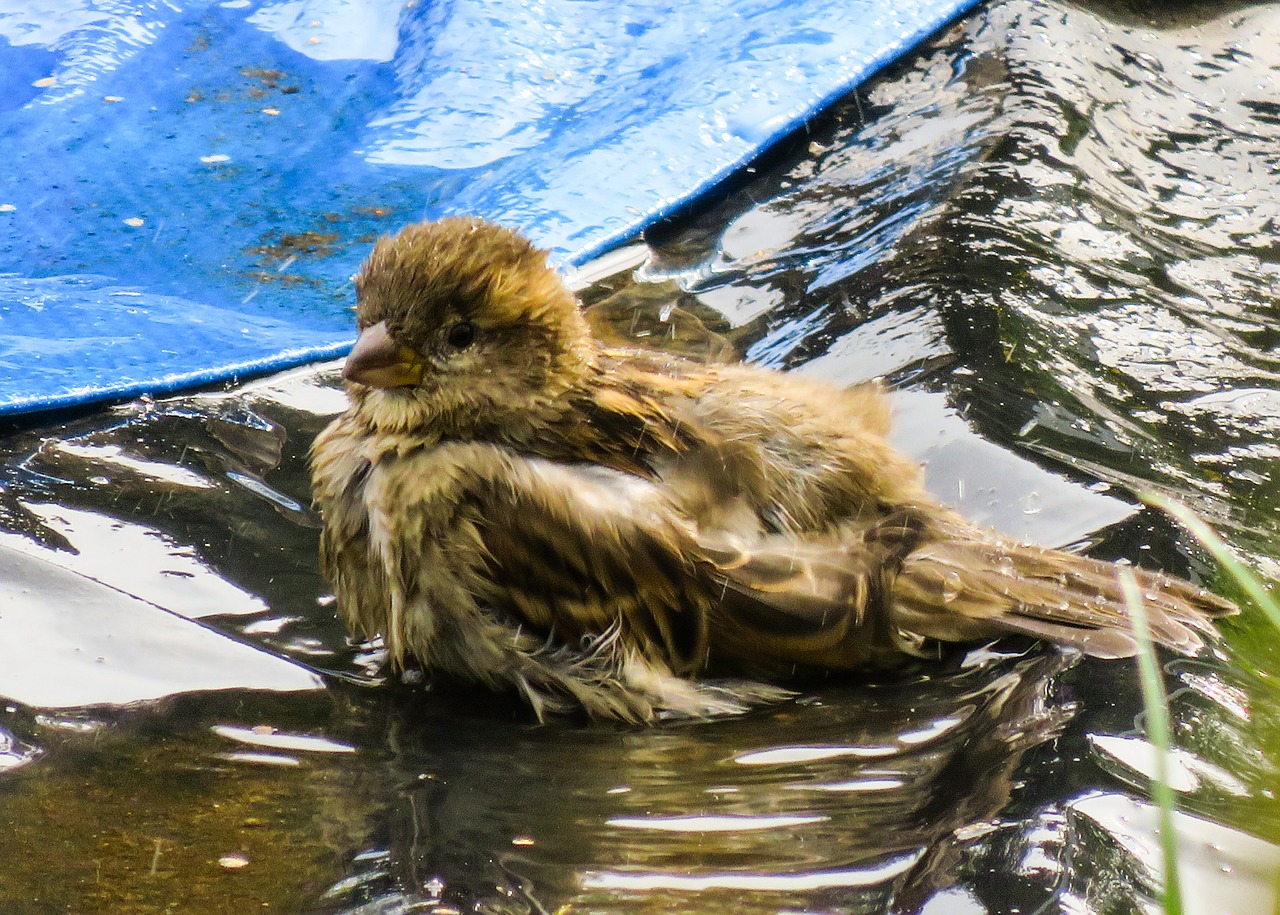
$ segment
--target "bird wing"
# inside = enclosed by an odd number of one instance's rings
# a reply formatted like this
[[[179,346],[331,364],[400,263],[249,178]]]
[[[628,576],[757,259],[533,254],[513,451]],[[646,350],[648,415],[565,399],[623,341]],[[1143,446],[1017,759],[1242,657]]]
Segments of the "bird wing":
[[[690,526],[654,484],[634,475],[593,464],[567,464],[506,453],[502,455],[500,468],[474,489],[476,528],[487,558],[484,601],[516,611],[529,625],[564,642],[588,641],[616,632],[625,644],[650,658],[663,660],[677,673],[693,673],[705,665],[709,601],[705,571],[701,568]]]
[[[808,539],[788,534],[766,535],[745,538],[722,532],[706,532],[699,537],[700,552],[711,564],[708,574],[720,585],[711,638],[718,653],[733,659],[737,664],[766,675],[784,675],[820,669],[852,669],[896,663],[902,659],[899,633],[893,624],[891,598],[893,584],[903,562],[919,542],[926,519],[908,507],[871,522],[845,525],[829,536]]]
[[[818,543],[793,536],[699,530],[669,499],[665,488],[642,478],[592,464],[567,464],[507,454],[502,469],[481,490],[484,504],[476,506],[477,530],[487,553],[488,602],[514,608],[527,623],[564,641],[597,637],[614,629],[648,656],[660,656],[675,672],[696,673],[707,665],[709,649],[739,670],[784,676],[799,668],[855,668],[899,653],[886,627],[885,593],[894,573],[919,538],[920,522],[911,511],[894,513],[857,531],[842,530],[838,539]]]

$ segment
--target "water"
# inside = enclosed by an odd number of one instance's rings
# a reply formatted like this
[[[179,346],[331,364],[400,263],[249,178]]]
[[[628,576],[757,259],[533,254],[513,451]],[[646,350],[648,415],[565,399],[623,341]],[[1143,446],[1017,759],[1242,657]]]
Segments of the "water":
[[[14,590],[3,598],[0,733],[0,893],[5,912],[635,912],[1128,911],[1155,904],[1158,861],[1148,794],[1152,762],[1132,663],[1077,661],[1029,644],[1005,643],[887,678],[833,683],[738,719],[634,729],[559,720],[539,727],[513,702],[451,687],[383,682],[378,648],[347,642],[318,571],[304,451],[342,398],[331,367],[162,402],[139,402],[8,431],[0,480],[0,547]],[[647,246],[621,255],[582,291],[596,325],[616,337],[717,358],[736,356],[851,383],[878,375],[898,389],[898,442],[926,462],[930,487],[970,515],[1017,534],[1192,575],[1237,598],[1235,587],[1165,518],[1134,507],[1133,490],[1167,491],[1194,505],[1273,583],[1280,575],[1276,472],[1280,320],[1273,227],[1280,214],[1280,122],[1273,102],[1280,6],[1004,3],[988,6],[834,111],[703,210],[651,232]],[[1188,902],[1195,911],[1269,912],[1280,862],[1280,642],[1252,608],[1224,625],[1224,646],[1198,659],[1164,659],[1178,750],[1174,762]]]

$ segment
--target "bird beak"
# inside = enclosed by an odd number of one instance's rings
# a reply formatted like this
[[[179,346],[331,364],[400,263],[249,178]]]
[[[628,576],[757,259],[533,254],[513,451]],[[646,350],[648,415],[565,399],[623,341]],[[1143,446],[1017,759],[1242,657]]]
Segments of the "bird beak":
[[[343,367],[342,376],[346,380],[373,387],[384,388],[415,386],[421,382],[424,368],[422,357],[414,350],[395,341],[390,334],[384,321],[362,330]]]

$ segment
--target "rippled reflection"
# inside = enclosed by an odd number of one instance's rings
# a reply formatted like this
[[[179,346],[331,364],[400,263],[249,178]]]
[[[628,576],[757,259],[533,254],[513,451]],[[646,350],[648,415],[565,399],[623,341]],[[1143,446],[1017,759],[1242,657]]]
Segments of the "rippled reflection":
[[[1154,763],[1131,664],[1072,660],[1041,648],[1003,643],[889,678],[822,684],[795,701],[729,720],[624,730],[563,720],[536,727],[515,703],[439,684],[385,682],[380,645],[349,643],[319,573],[304,458],[311,439],[344,401],[331,366],[221,391],[130,405],[7,432],[0,462],[0,557],[24,593],[0,595],[0,759],[0,857],[40,867],[0,869],[0,901],[37,899],[55,910],[404,912],[695,911],[949,912],[1128,911],[1154,904],[1160,881],[1149,795]],[[1278,295],[1273,225],[1280,215],[1280,118],[1273,102],[1278,6],[1015,3],[993,3],[842,105],[707,208],[580,272],[583,298],[601,335],[711,360],[746,358],[852,384],[878,375],[898,391],[898,444],[925,463],[930,487],[974,517],[1022,536],[1168,568],[1231,594],[1231,586],[1177,528],[1132,500],[1133,489],[1164,490],[1196,504],[1262,572],[1280,578],[1276,474]],[[1180,839],[1197,905],[1273,910],[1280,835],[1280,650],[1274,632],[1247,610],[1217,651],[1168,662]],[[284,3],[262,10],[261,27],[288,32],[299,12]]]
[[[563,906],[590,911],[776,911],[787,908],[870,912],[927,898],[954,882],[954,862],[1018,792],[1024,757],[1054,737],[1073,712],[1057,678],[1069,660],[1037,651],[1026,655],[982,656],[936,673],[825,691],[796,705],[735,720],[642,730],[497,725],[463,734],[458,718],[414,704],[387,706],[390,756],[379,782],[388,786],[389,829],[383,842],[355,856],[372,867],[354,885],[346,881],[329,890],[328,899],[378,904],[378,912],[425,900],[468,910],[554,911]]]

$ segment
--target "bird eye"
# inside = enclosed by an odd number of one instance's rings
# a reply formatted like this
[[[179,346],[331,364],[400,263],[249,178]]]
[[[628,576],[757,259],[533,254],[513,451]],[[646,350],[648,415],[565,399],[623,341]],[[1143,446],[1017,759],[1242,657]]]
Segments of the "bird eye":
[[[473,343],[475,336],[475,327],[471,322],[461,321],[451,326],[446,337],[449,345],[457,349],[464,349]]]

